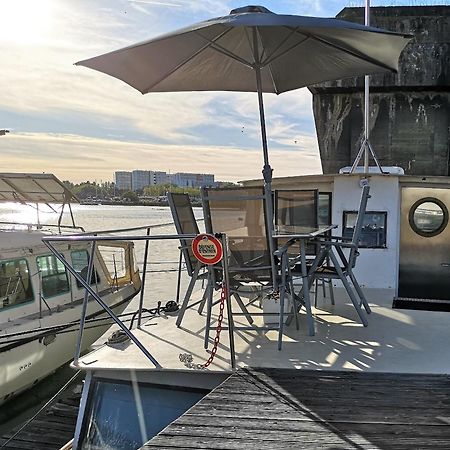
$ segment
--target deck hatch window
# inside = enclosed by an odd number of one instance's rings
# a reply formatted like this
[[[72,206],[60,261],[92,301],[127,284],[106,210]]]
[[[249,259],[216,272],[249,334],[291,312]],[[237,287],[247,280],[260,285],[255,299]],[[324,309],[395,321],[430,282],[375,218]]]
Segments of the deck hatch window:
[[[27,262],[25,259],[15,259],[13,260],[6,260],[0,261],[0,309],[3,308],[15,306],[35,300],[34,299],[30,274]]]
[[[64,265],[53,255],[47,255],[43,256],[40,256],[36,258],[38,269],[40,272],[42,283],[42,294],[44,298],[48,298],[66,293],[70,290],[68,278]]]
[[[81,275],[84,280],[86,280],[88,268],[89,260],[89,255],[88,251],[83,249],[84,250],[75,250],[71,252],[72,264],[75,271]],[[94,284],[99,281],[99,276],[96,270],[92,274],[90,284]],[[77,287],[81,288],[83,287],[79,280],[76,280]]]
[[[118,382],[102,380],[96,381],[89,392],[88,406],[84,416],[83,429],[81,433],[84,438],[79,447],[88,450],[95,450],[106,449],[115,450],[139,448],[145,443],[196,403],[206,395],[207,391],[198,389],[164,386],[138,383],[133,387],[131,383]]]
[[[387,211],[368,211],[365,213],[359,246],[361,248],[386,248]],[[354,228],[356,224],[357,216],[357,211],[343,211],[343,236],[352,239]]]
[[[421,236],[426,237],[432,237],[441,233],[445,228],[448,222],[449,217],[447,208],[443,202],[435,198],[427,197],[416,201],[412,206],[409,212],[409,222],[412,229]]]

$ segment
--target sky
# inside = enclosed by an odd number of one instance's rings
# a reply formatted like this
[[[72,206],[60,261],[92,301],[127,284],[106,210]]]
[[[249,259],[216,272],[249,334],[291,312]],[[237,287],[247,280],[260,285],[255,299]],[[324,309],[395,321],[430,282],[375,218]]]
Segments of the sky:
[[[0,0],[0,129],[9,129],[11,133],[0,137],[1,172],[39,172],[53,173],[61,179],[75,182],[90,181],[112,181],[115,170],[159,170],[172,173],[179,172],[214,173],[217,180],[232,181],[261,177],[262,157],[257,98],[255,93],[210,92],[141,94],[121,81],[84,67],[74,66],[76,62],[154,37],[209,18],[228,14],[231,9],[246,5],[245,1],[203,0]],[[279,95],[264,94],[270,161],[276,176],[322,173],[312,111],[312,97],[306,88]],[[260,0],[251,4],[260,4],[277,13],[331,17],[347,6],[364,6],[364,1],[305,0],[284,0],[274,1]],[[405,1],[376,2],[382,6],[412,4]]]

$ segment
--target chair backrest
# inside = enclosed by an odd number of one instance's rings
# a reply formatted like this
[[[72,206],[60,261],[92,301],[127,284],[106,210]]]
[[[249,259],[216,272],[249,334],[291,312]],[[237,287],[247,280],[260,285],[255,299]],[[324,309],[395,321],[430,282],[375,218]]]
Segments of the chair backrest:
[[[176,230],[178,234],[199,234],[199,228],[195,218],[191,202],[188,194],[180,193],[172,193],[167,193],[168,202],[170,207]],[[181,248],[186,266],[186,270],[189,276],[192,276],[194,269],[198,262],[193,254],[190,241],[180,239]]]
[[[354,228],[351,242],[355,245],[351,250],[349,256],[349,266],[354,267],[358,253],[358,248],[364,222],[365,214],[368,200],[370,197],[369,193],[370,189],[370,185],[364,185],[362,188],[360,203]]]
[[[305,227],[318,228],[318,212],[319,196],[317,188],[308,190],[275,190],[275,225],[279,228],[289,231],[289,227]],[[297,244],[288,249],[288,253],[299,254],[299,244]],[[307,254],[315,254],[316,250],[316,245],[309,245],[307,249]],[[282,246],[287,242],[278,241],[278,246]]]
[[[230,251],[230,260],[229,265],[230,271],[235,273],[239,270],[248,271],[247,279],[254,279],[269,278],[272,260],[269,248],[269,235],[263,188],[259,187],[233,187],[229,188],[201,188],[206,231],[210,233],[224,233],[228,236]]]

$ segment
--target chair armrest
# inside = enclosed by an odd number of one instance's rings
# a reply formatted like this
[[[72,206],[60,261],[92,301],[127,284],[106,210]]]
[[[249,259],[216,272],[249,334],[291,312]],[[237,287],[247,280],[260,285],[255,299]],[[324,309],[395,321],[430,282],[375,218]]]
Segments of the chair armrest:
[[[287,242],[281,247],[274,251],[274,256],[280,257],[287,252],[288,248],[293,245],[296,241],[296,239],[294,238],[292,239],[291,239]]]

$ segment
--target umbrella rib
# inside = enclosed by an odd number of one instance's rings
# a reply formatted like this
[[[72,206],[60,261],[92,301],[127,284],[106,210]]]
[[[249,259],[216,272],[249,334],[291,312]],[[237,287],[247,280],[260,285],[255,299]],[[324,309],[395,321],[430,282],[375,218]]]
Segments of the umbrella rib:
[[[247,66],[253,69],[253,65],[248,61],[231,52],[222,46],[218,44],[214,41],[210,41],[211,45],[211,48],[222,54],[231,58],[242,64]],[[204,37],[200,35],[204,39],[209,41],[209,39]]]
[[[325,39],[311,34],[309,33],[303,32],[301,33],[305,35],[312,39],[320,42],[335,49],[339,50],[356,57],[357,58],[365,61],[392,71],[395,70],[380,61],[379,61],[374,58],[369,57],[355,50],[352,50],[340,45],[336,44]]]
[[[141,91],[144,94],[149,93],[153,88],[175,72],[194,58],[199,54],[209,47],[214,45],[214,41],[204,37],[199,33],[195,33],[197,34],[208,42],[208,43],[192,54],[187,57],[170,71],[149,86],[145,90]],[[227,28],[224,32],[215,37],[215,41],[219,39],[232,30]]]
[[[273,72],[271,67],[270,64],[265,64],[261,62],[261,59],[258,54],[258,61],[255,61],[255,64],[258,64],[259,68],[260,69],[266,66],[267,66],[272,84],[274,93],[279,94],[276,84]],[[261,57],[265,54],[265,48],[263,44],[263,40],[260,33],[259,28],[260,27],[255,27],[257,33],[260,39],[262,46],[262,53]],[[247,36],[249,38],[248,33]]]
[[[298,29],[298,27],[294,29],[291,29],[291,33],[284,39],[283,39],[273,51],[271,55],[268,55],[266,59],[260,63],[262,67],[266,65],[268,65],[276,59],[282,56],[297,46],[301,44],[310,37],[307,36],[306,38],[299,42],[297,42],[287,49],[281,53],[277,55],[274,54],[293,36],[293,35],[297,33]]]

